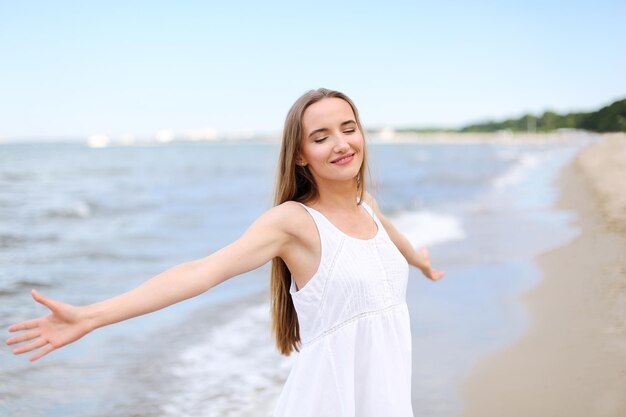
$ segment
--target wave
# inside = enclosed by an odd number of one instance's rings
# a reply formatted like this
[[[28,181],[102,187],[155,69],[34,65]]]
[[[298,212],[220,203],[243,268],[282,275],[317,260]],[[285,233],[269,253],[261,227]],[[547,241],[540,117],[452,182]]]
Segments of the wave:
[[[423,246],[430,246],[458,240],[465,240],[466,234],[462,227],[460,218],[449,214],[444,214],[427,211],[405,211],[391,217],[391,220],[401,233],[407,237],[414,247],[419,248]]]
[[[46,289],[51,288],[55,285],[46,282],[27,279],[18,279],[18,280],[10,284],[6,287],[0,288],[0,297],[5,296],[13,296],[18,294],[22,294],[33,289]]]
[[[32,181],[37,177],[31,173],[9,172],[0,172],[0,182],[8,182],[10,183],[15,182],[19,182]]]
[[[50,209],[46,212],[46,217],[51,218],[87,218],[91,216],[93,212],[92,208],[87,202],[78,200],[65,207],[56,208]]]
[[[21,236],[19,236],[12,234],[0,234],[0,248],[6,248],[18,246],[28,240]]]
[[[148,255],[136,253],[118,252],[111,251],[104,249],[103,250],[95,249],[91,250],[87,249],[76,249],[78,250],[69,251],[58,256],[59,259],[68,260],[106,261],[142,262],[149,263],[159,262],[160,258],[158,255]]]
[[[235,317],[213,328],[204,340],[183,350],[167,372],[177,387],[185,387],[161,398],[161,409],[166,411],[166,416],[195,416],[202,410],[202,415],[206,417],[230,415],[236,403],[236,411],[242,415],[271,415],[273,405],[280,392],[285,379],[295,359],[294,355],[284,357],[278,354],[270,337],[269,311],[266,302],[258,305],[246,306],[239,306]],[[211,407],[206,409],[207,395],[211,398]]]
[[[545,159],[545,155],[534,153],[525,153],[518,157],[516,162],[503,174],[493,179],[491,185],[497,189],[501,189],[523,183],[528,177],[529,173]],[[513,159],[512,155],[508,153],[502,153],[502,159]]]
[[[19,235],[10,233],[6,234],[0,233],[0,248],[4,249],[18,247],[22,246],[28,243],[37,242],[55,242],[59,240],[59,236],[55,234],[38,235],[30,236]]]

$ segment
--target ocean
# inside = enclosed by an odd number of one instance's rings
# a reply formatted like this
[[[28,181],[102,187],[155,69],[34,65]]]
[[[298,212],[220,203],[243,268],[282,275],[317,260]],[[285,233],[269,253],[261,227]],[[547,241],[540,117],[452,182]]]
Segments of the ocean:
[[[0,144],[0,329],[46,312],[30,299],[30,288],[70,304],[85,305],[124,292],[174,265],[205,256],[238,238],[257,217],[271,206],[278,146],[271,143],[233,143],[220,141],[92,148],[80,143]],[[459,386],[477,360],[517,339],[528,325],[524,305],[515,298],[542,279],[533,262],[535,256],[572,238],[576,232],[569,224],[571,214],[554,209],[556,175],[589,138],[582,134],[569,140],[466,143],[370,143],[371,190],[383,211],[416,247],[428,245],[435,268],[447,271],[446,277],[434,284],[412,269],[407,294],[413,337],[413,403],[415,416],[449,416],[460,414]],[[269,270],[268,266],[231,279],[200,296],[152,314],[104,328],[31,364],[25,356],[13,356],[8,345],[0,346],[0,416],[48,417],[269,416],[295,358],[278,355],[270,335],[268,295]]]

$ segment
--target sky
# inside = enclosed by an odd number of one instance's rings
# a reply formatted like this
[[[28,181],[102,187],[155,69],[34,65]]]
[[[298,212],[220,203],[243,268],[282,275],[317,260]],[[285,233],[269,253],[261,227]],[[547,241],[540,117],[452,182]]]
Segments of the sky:
[[[0,1],[0,138],[86,137],[93,134],[150,136],[163,129],[179,132],[212,129],[220,133],[280,132],[289,107],[303,92],[320,86],[345,92],[356,103],[365,127],[459,127],[467,123],[521,116],[525,113],[592,111],[626,96],[626,1],[616,1],[394,1],[311,1],[307,2],[251,1],[53,1]]]

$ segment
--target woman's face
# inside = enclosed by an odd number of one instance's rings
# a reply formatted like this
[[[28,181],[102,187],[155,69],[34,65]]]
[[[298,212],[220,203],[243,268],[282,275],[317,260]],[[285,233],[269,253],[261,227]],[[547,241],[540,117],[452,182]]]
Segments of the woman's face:
[[[363,161],[364,140],[351,107],[347,102],[339,98],[325,98],[307,107],[302,117],[303,133],[299,163],[308,166],[318,185],[325,180],[336,181],[354,180],[358,173]]]

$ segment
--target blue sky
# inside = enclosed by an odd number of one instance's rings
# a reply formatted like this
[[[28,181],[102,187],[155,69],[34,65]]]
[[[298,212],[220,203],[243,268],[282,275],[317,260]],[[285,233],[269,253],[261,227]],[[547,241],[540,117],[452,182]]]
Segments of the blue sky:
[[[209,128],[222,132],[258,131],[279,132],[289,106],[304,91],[322,86],[343,91],[356,102],[366,127],[446,126],[455,127],[469,122],[519,116],[526,112],[594,110],[626,95],[626,1],[424,2],[396,1],[376,2],[344,2],[318,1],[305,3],[268,1],[192,2],[126,1],[88,2],[0,1],[0,138],[57,136],[82,137],[96,133],[150,135],[163,128],[178,132]]]

